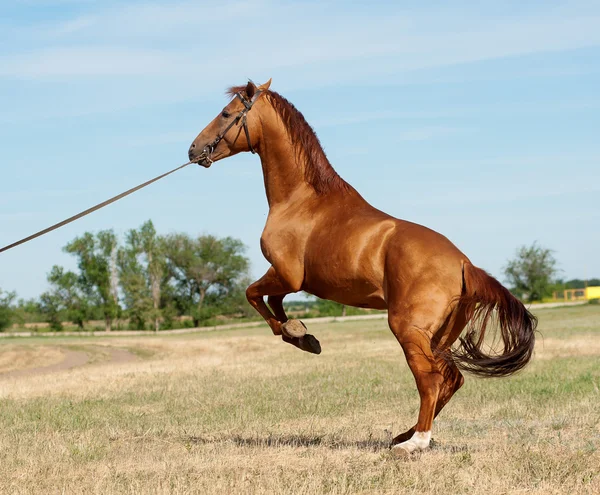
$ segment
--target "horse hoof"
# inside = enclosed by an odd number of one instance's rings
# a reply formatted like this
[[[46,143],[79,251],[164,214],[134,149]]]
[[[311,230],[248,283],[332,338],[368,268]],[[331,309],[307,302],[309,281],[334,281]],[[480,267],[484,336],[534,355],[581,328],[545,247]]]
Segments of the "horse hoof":
[[[321,353],[321,347],[319,342],[313,335],[307,334],[299,339],[300,348],[303,350],[317,355]]]
[[[420,432],[416,431],[409,440],[396,444],[391,447],[392,453],[396,458],[404,458],[409,456],[414,452],[425,450],[429,448],[431,441],[431,431],[426,431]]]
[[[306,327],[302,321],[295,319],[291,319],[286,322],[282,324],[282,333],[288,337],[295,338],[300,338],[305,336],[307,331]]]

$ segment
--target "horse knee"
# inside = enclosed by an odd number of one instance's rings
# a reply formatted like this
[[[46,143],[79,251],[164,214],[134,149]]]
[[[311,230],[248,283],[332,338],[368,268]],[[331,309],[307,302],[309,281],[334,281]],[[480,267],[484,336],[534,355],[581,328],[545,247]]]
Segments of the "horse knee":
[[[254,286],[254,284],[252,284],[245,290],[246,299],[251,303],[256,300],[261,298],[261,296],[258,291]]]

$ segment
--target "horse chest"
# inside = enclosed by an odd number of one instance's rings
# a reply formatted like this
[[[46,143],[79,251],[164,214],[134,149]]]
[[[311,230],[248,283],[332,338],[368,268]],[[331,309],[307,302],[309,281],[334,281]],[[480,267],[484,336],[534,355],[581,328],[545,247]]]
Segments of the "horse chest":
[[[301,231],[302,230],[290,223],[274,221],[268,221],[261,236],[260,243],[262,252],[265,258],[275,266],[279,260],[290,258],[299,258],[299,253],[303,252],[303,246],[305,243],[302,238]]]

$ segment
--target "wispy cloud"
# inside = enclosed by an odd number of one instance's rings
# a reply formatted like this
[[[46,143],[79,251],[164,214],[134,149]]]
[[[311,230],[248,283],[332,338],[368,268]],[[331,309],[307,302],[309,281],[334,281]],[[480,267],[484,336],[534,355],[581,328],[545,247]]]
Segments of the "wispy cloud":
[[[104,76],[159,75],[163,73],[180,71],[184,65],[175,54],[148,49],[125,49],[117,47],[77,47],[75,48],[61,48],[47,49],[22,55],[16,55],[0,57],[0,76],[9,76],[23,78],[90,76]]]
[[[471,132],[473,130],[464,128],[447,126],[428,126],[424,127],[409,129],[398,132],[397,139],[401,141],[424,141],[442,137],[446,137]]]
[[[486,115],[543,114],[562,113],[588,111],[594,111],[600,109],[600,100],[564,100],[550,102],[546,101],[533,103],[527,102],[522,102],[511,104],[496,104],[482,103],[475,105],[445,106],[436,110],[410,111],[387,110],[371,112],[358,112],[352,107],[352,113],[328,115],[311,122],[316,129],[321,129],[348,125],[363,124],[371,122],[401,120],[435,120],[486,114]]]
[[[418,13],[407,14],[394,8],[388,16],[321,7],[253,1],[254,2],[141,4],[110,9],[48,26],[39,35],[43,41],[69,45],[34,50],[0,58],[1,75],[23,78],[64,77],[99,75],[144,75],[186,74],[191,77],[214,77],[212,68],[226,66],[258,72],[280,68],[311,67],[312,78],[330,80],[334,72],[340,79],[361,72],[371,77],[406,71],[474,62],[495,58],[578,48],[600,44],[600,15],[562,17],[553,13],[534,19],[520,20],[466,19],[462,21],[455,19],[451,26],[444,26],[434,12],[427,12],[430,22],[423,22]],[[162,39],[160,52],[143,46]],[[423,32],[422,27],[432,25],[431,31]],[[365,65],[356,65],[357,60],[367,60]],[[26,32],[36,29],[32,26],[24,28]]]
[[[259,81],[273,77],[278,91],[286,92],[331,86],[440,83],[466,79],[511,78],[509,74],[499,72],[455,70],[452,75],[444,69],[501,58],[574,49],[600,44],[600,9],[590,10],[585,17],[582,10],[570,9],[567,13],[548,9],[537,17],[492,19],[452,10],[406,10],[397,5],[386,5],[385,9],[368,9],[348,4],[304,2],[284,3],[267,0],[211,0],[207,2],[144,2],[124,5],[93,3],[79,14],[64,17],[60,20],[0,27],[0,40],[7,49],[0,56],[0,83],[13,86],[20,83],[77,85],[78,94],[69,96],[69,106],[46,101],[36,107],[29,101],[18,102],[17,110],[5,109],[0,121],[11,122],[29,118],[54,118],[113,112],[151,104],[201,100],[215,97],[226,86],[249,77]],[[538,68],[539,71],[582,73],[593,71],[593,67],[574,65],[566,67],[555,66]],[[347,119],[347,123],[395,118],[381,114],[372,116],[332,117],[331,121]],[[524,74],[536,69],[522,68]]]

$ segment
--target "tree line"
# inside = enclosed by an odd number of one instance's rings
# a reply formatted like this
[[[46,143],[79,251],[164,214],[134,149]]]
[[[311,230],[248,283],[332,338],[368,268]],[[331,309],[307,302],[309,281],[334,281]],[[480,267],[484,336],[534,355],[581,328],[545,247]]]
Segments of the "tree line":
[[[112,230],[104,230],[95,234],[87,232],[67,244],[63,249],[77,260],[77,271],[71,271],[55,264],[47,276],[50,288],[37,299],[16,301],[16,293],[0,291],[0,330],[15,322],[22,323],[46,321],[52,329],[60,330],[65,322],[72,322],[82,329],[89,320],[102,320],[106,331],[112,330],[116,320],[127,320],[130,329],[171,328],[176,318],[187,315],[196,327],[220,314],[233,314],[246,315],[251,311],[245,299],[245,289],[249,282],[249,260],[245,255],[246,248],[240,240],[229,237],[220,238],[210,235],[193,237],[183,233],[158,235],[152,221],[147,221],[138,229],[128,230],[122,244]]]
[[[67,321],[82,329],[91,320],[103,320],[105,330],[111,331],[115,321],[127,321],[130,329],[152,329],[156,331],[182,325],[180,317],[188,317],[194,326],[203,325],[221,315],[245,317],[256,316],[245,299],[245,289],[249,284],[249,261],[245,254],[246,248],[240,240],[229,237],[219,238],[211,235],[191,236],[181,233],[158,235],[151,220],[139,228],[128,231],[122,244],[112,230],[84,234],[65,245],[64,250],[76,258],[78,271],[70,271],[55,264],[47,276],[50,288],[37,299],[18,300],[14,292],[0,292],[0,331],[14,323],[47,322],[53,330],[60,330]],[[529,246],[521,246],[503,269],[505,281],[516,296],[528,302],[541,301],[552,296],[553,291],[582,288],[586,285],[600,285],[600,279],[566,281],[557,277],[557,262],[551,250],[534,243]],[[299,316],[358,314],[365,311],[357,308],[345,308],[339,303],[314,299],[286,304],[288,310],[294,308]]]

